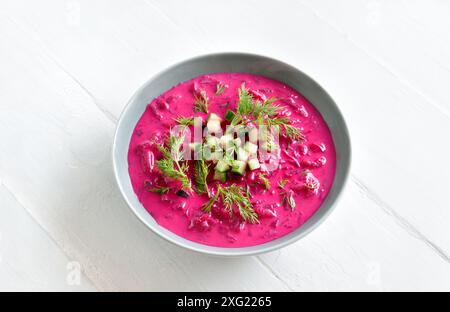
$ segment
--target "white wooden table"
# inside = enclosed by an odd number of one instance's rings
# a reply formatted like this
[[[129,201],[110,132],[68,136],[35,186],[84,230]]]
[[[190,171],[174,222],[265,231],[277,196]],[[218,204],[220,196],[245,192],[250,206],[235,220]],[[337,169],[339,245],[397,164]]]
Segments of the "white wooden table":
[[[41,1],[1,0],[0,5],[0,290],[236,290],[376,290],[450,290],[450,91],[450,2],[443,0],[426,1],[328,0],[281,1],[137,0],[45,0]],[[237,259],[218,259],[196,254],[171,245],[154,235],[139,222],[121,199],[112,174],[110,151],[116,121],[128,98],[148,78],[173,63],[200,54],[221,51],[242,51],[268,55],[290,63],[312,76],[327,89],[340,106],[349,124],[354,152],[351,178],[342,200],[331,217],[308,237],[284,249],[260,256]],[[78,267],[84,272],[78,278]]]

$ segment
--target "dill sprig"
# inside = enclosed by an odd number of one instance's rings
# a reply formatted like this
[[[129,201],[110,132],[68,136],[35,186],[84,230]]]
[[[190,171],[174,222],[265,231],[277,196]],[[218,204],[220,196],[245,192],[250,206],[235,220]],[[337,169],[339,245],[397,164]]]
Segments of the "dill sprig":
[[[290,119],[286,117],[276,117],[274,118],[270,118],[266,120],[266,122],[267,126],[271,127],[272,126],[283,126],[290,122]]]
[[[215,95],[218,96],[222,94],[225,90],[226,89],[226,85],[223,84],[219,82],[216,86],[216,90]]]
[[[241,187],[234,184],[228,186],[218,186],[216,194],[202,207],[203,211],[210,213],[211,209],[214,203],[221,199],[223,205],[225,210],[233,217],[236,207],[239,213],[239,214],[244,221],[251,223],[258,223],[258,215],[253,208],[249,194]]]
[[[239,98],[236,113],[231,123],[233,125],[237,125],[241,123],[245,120],[244,116],[250,117],[260,125],[264,125],[265,124],[270,127],[274,127],[275,126],[284,129],[284,135],[291,140],[303,141],[305,138],[300,129],[292,125],[291,121],[289,117],[276,117],[276,116],[280,110],[285,108],[274,104],[278,98],[272,97],[262,102],[258,100],[254,102],[254,99],[248,88],[245,87],[245,84],[242,84],[238,91]]]
[[[194,125],[194,117],[185,117],[181,116],[174,119],[178,124],[186,126]]]
[[[169,193],[167,192],[171,189],[168,187],[158,186],[156,187],[148,190],[151,192],[161,194],[161,195],[164,194]]]
[[[253,97],[251,93],[250,95],[249,89],[245,88],[245,84],[244,82],[238,90],[238,95],[239,99],[237,109],[237,113],[242,116],[245,115],[249,115],[252,111],[254,105],[253,102]]]
[[[280,180],[278,185],[280,189],[284,189],[285,185],[290,181],[287,179],[284,179]]]
[[[210,213],[213,205],[219,198],[220,192],[219,193],[220,186],[219,186],[214,196],[209,199],[207,203],[206,203],[202,206],[202,210],[205,212]]]
[[[305,140],[305,138],[303,134],[300,129],[292,125],[288,124],[284,124],[283,126],[285,131],[286,136],[292,140],[301,141]]]
[[[252,113],[254,118],[259,119],[264,116],[271,117],[276,115],[283,107],[272,104],[278,99],[274,97],[271,97],[263,102],[257,101],[255,102]]]
[[[269,127],[281,127],[284,129],[284,133],[286,137],[292,140],[303,141],[305,138],[303,134],[300,129],[289,123],[291,122],[289,118],[287,117],[275,117],[273,118],[269,118],[265,121]]]
[[[268,179],[264,174],[260,173],[258,177],[259,177],[259,178],[263,183],[266,190],[269,190],[271,187],[270,183]]]
[[[250,115],[256,119],[266,116],[268,117],[275,116],[283,107],[274,104],[278,99],[274,97],[269,98],[262,102],[258,100],[254,101],[253,95],[250,93],[249,89],[245,87],[245,84],[242,84],[238,91],[239,100],[238,103],[237,112],[241,115]]]
[[[209,167],[205,162],[204,160],[197,160],[195,164],[195,169],[194,167],[195,175],[196,189],[199,194],[204,194],[206,193],[209,197],[210,194],[207,182],[207,178],[209,171]]]
[[[191,184],[189,179],[187,175],[188,167],[187,162],[181,164],[183,155],[180,150],[185,138],[184,134],[177,136],[171,134],[168,139],[166,145],[159,144],[158,148],[161,152],[163,154],[163,158],[157,161],[157,166],[164,176],[180,181],[184,190],[192,191]]]
[[[194,92],[194,110],[198,112],[201,112],[208,113],[208,106],[209,106],[208,102],[209,100],[207,96],[206,91],[202,90],[198,92]]]

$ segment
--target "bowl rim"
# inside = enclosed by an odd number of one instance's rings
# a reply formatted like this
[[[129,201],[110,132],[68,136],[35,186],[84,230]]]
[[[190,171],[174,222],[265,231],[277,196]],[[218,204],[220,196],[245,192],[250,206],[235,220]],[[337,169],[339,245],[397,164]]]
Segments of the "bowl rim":
[[[111,152],[114,176],[122,197],[138,219],[150,230],[167,241],[177,246],[206,255],[224,257],[236,257],[257,255],[280,249],[297,241],[306,236],[314,230],[325,221],[334,210],[340,200],[349,180],[352,162],[352,150],[351,139],[347,124],[339,107],[334,100],[322,86],[317,81],[294,66],[274,58],[259,54],[240,52],[219,52],[198,55],[175,63],[156,73],[139,87],[128,100],[119,117],[116,125]],[[205,58],[218,57],[251,57],[263,59],[273,62],[277,62],[283,65],[294,69],[309,79],[328,97],[336,112],[339,116],[341,121],[341,126],[348,143],[348,164],[344,171],[341,186],[334,198],[329,207],[316,222],[302,232],[276,244],[268,245],[271,241],[258,245],[231,248],[225,247],[212,246],[191,241],[192,245],[187,245],[180,240],[172,238],[146,222],[142,216],[138,214],[132,203],[129,200],[119,175],[118,164],[116,157],[116,152],[119,134],[124,117],[131,108],[132,104],[145,88],[156,80],[160,76],[165,74],[184,64]],[[174,233],[178,237],[187,241],[187,239]],[[253,250],[246,250],[252,246]]]

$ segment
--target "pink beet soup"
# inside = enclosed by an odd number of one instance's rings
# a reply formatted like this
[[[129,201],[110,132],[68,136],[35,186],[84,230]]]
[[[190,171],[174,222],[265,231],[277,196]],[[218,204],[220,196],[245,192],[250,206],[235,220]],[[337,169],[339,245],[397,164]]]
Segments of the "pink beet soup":
[[[144,207],[161,226],[186,239],[203,244],[221,247],[241,247],[262,244],[279,238],[299,228],[318,210],[332,186],[336,163],[335,149],[330,130],[320,114],[307,99],[294,89],[280,82],[262,76],[240,73],[219,73],[200,76],[175,86],[151,101],[136,126],[132,135],[128,153],[129,173],[134,191]],[[194,116],[203,134],[200,141],[194,142]],[[276,131],[255,142],[256,134],[261,134],[264,125]],[[272,148],[275,152],[265,159],[259,157],[262,147]],[[240,129],[241,139],[229,135],[226,129]],[[197,152],[197,159],[179,157]],[[172,130],[176,125],[183,130],[173,135]],[[213,135],[214,130],[223,130],[222,135]],[[276,142],[272,137],[276,134],[280,136]],[[182,131],[189,128],[190,133]]]

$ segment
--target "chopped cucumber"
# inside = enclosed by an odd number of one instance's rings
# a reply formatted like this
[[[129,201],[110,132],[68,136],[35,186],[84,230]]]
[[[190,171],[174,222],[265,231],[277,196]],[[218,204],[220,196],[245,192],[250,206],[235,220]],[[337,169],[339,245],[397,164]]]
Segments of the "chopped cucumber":
[[[220,142],[221,146],[225,148],[226,147],[230,146],[231,144],[229,143],[233,141],[233,136],[229,134],[227,134],[223,135],[220,139]]]
[[[225,172],[229,170],[230,168],[230,167],[227,161],[226,161],[222,159],[220,161],[219,159],[216,165],[215,170],[221,172]]]
[[[205,160],[218,160],[223,158],[223,150],[217,145],[213,145],[205,144],[203,148],[203,156]]]
[[[221,119],[217,114],[213,113],[211,113],[208,117],[207,122],[214,120],[217,120],[222,121],[222,117]]]
[[[206,144],[212,147],[218,147],[220,142],[220,139],[218,137],[214,136],[207,136],[206,139]],[[212,148],[213,150],[215,149],[213,148]]]
[[[227,173],[225,172],[221,172],[216,170],[214,174],[214,175],[213,179],[221,182],[226,182],[227,177]]]
[[[225,115],[225,119],[230,122],[232,121],[235,115],[235,113],[233,111],[229,110],[228,109]]]
[[[259,168],[260,168],[260,164],[257,158],[253,158],[248,161],[248,165],[250,169],[251,170],[255,170]]]
[[[256,155],[258,148],[258,146],[257,145],[250,142],[246,142],[244,148],[250,155]]]
[[[247,163],[244,161],[236,160],[232,162],[232,172],[240,175],[244,175],[245,171],[245,168]]]
[[[216,119],[212,119],[207,122],[207,127],[208,133],[222,133],[221,122],[221,121]]]
[[[237,151],[237,160],[246,162],[248,160],[249,156],[249,155],[246,150],[242,148],[238,148]]]
[[[237,138],[233,140],[234,143],[236,147],[240,147],[242,143],[242,140],[239,138]]]
[[[213,163],[217,163],[219,161],[223,159],[223,150],[219,149],[221,150],[217,150],[213,153],[212,158]]]

